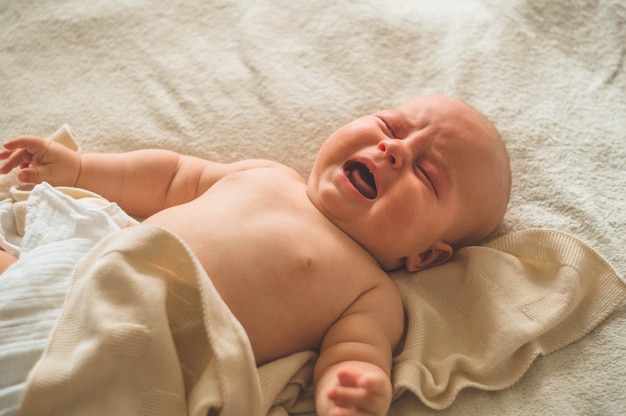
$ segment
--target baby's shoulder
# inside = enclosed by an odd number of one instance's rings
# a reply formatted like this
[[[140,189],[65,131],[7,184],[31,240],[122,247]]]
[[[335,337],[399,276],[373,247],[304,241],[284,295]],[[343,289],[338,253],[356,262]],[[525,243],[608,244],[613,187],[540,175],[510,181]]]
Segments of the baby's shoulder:
[[[294,170],[287,166],[278,162],[272,160],[266,159],[245,159],[230,163],[229,165],[233,171],[242,171],[254,169],[281,169]]]
[[[302,177],[297,171],[290,167],[281,163],[272,160],[264,159],[248,159],[239,161],[230,164],[231,169],[231,173],[249,171],[253,171],[257,173],[260,171],[266,172],[271,174],[284,175],[295,178],[301,179]]]
[[[393,311],[397,312],[399,307],[402,305],[402,299],[398,288],[390,277],[385,272],[381,270],[380,274],[376,280],[374,285],[363,292],[361,296],[357,299],[356,303],[361,303],[360,307],[368,309],[376,309],[379,307],[382,309],[390,309]]]
[[[388,274],[381,270],[371,281],[371,285],[363,289],[361,294],[356,299],[347,312],[348,314],[355,313],[362,313],[388,317],[394,316],[397,317],[403,314],[402,299],[398,288]]]
[[[361,294],[342,314],[337,320],[333,328],[330,342],[334,343],[349,340],[373,344],[377,344],[383,340],[391,346],[392,350],[396,348],[400,341],[404,330],[404,310],[401,296],[397,288],[391,279],[388,277],[375,285],[365,290]],[[363,333],[363,328],[367,328],[367,333]]]

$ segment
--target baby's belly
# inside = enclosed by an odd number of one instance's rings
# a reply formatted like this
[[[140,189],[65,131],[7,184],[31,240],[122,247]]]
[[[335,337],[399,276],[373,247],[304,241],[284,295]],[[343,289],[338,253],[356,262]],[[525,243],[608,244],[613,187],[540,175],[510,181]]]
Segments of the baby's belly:
[[[309,349],[318,350],[325,333],[340,313],[351,300],[348,293],[333,297],[328,296],[328,272],[325,265],[326,261],[317,250],[304,247],[301,241],[294,241],[290,235],[281,234],[276,230],[285,229],[284,225],[271,232],[257,225],[255,221],[239,221],[238,225],[225,221],[216,222],[205,216],[197,217],[197,211],[190,212],[181,206],[166,210],[147,219],[145,223],[160,226],[176,234],[187,244],[205,270],[220,295],[244,328],[250,340],[258,365],[293,353]]]

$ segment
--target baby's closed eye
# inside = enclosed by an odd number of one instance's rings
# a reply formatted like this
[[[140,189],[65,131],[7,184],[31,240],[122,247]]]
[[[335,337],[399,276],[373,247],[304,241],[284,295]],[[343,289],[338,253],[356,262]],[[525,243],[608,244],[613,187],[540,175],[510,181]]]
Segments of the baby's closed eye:
[[[393,138],[397,138],[396,134],[394,130],[389,122],[385,120],[383,120],[386,126],[389,131],[389,132]]]

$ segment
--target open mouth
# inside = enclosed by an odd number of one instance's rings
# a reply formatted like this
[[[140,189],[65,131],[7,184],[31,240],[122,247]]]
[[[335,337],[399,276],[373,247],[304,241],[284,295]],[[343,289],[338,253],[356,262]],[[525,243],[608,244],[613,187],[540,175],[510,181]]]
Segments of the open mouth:
[[[373,175],[367,167],[367,166],[360,162],[353,161],[347,163],[344,168],[347,177],[355,188],[365,197],[371,200],[375,199],[377,196],[377,189],[375,179]]]

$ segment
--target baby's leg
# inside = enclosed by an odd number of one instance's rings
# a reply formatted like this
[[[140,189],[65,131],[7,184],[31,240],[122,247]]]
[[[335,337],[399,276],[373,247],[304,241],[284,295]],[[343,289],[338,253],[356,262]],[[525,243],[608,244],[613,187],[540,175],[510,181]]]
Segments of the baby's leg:
[[[17,261],[17,258],[3,250],[0,250],[0,274],[4,273],[5,270],[12,264],[16,261]]]

